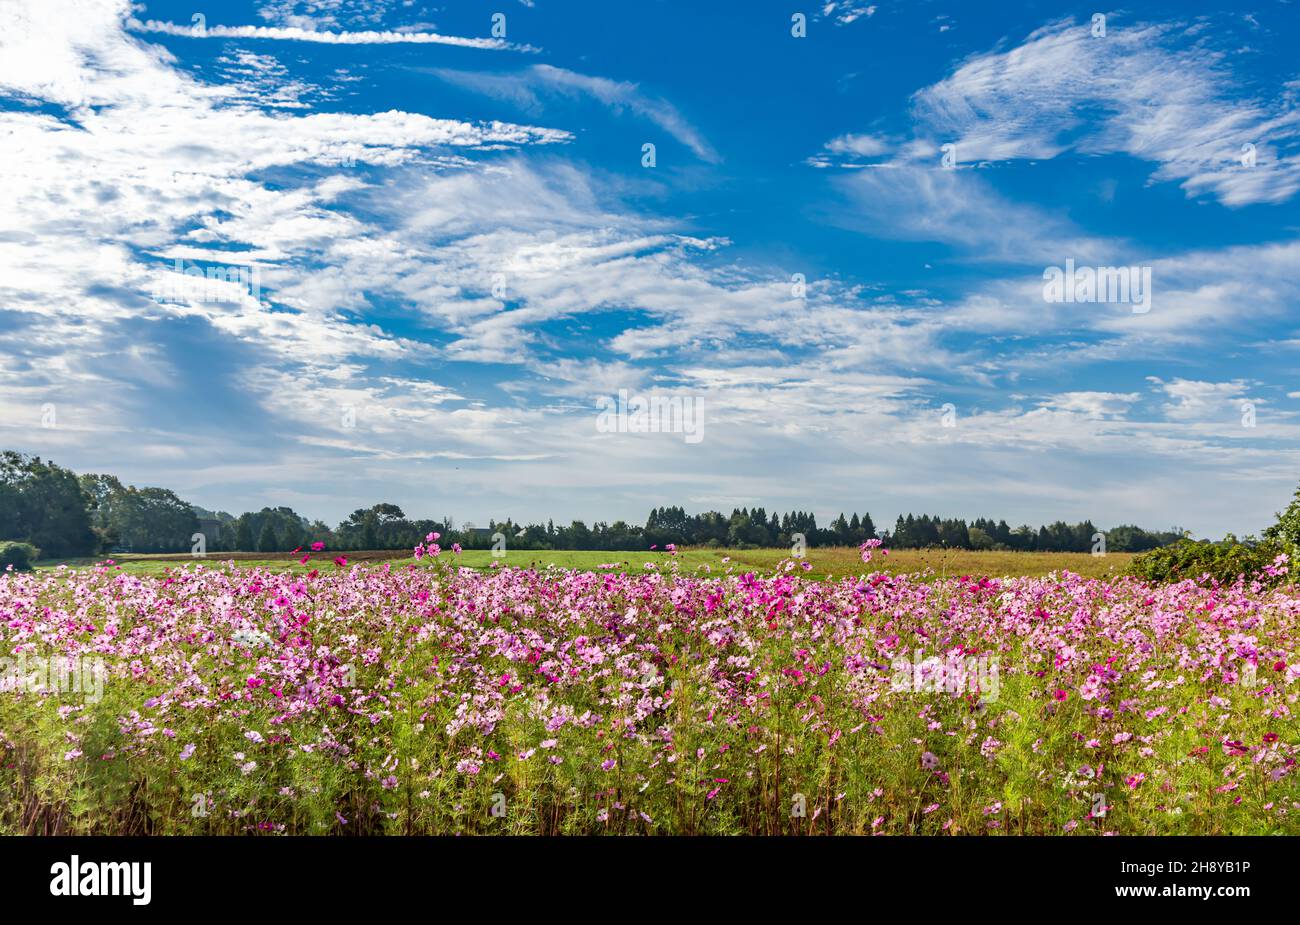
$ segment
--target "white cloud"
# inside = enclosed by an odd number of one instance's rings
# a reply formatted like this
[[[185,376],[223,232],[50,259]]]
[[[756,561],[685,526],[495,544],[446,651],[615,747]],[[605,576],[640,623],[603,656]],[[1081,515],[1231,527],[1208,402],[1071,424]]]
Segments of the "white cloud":
[[[1212,195],[1228,206],[1288,200],[1300,187],[1300,162],[1294,157],[1300,140],[1300,113],[1293,107],[1242,95],[1224,56],[1193,35],[1193,30],[1173,25],[1123,25],[1112,16],[1104,36],[1093,36],[1088,24],[1060,21],[1039,29],[1014,49],[973,56],[941,81],[917,93],[913,102],[918,134],[935,142],[953,142],[962,162],[1055,158],[1069,151],[1085,155],[1122,153],[1157,164],[1153,180],[1179,182],[1188,195]],[[1255,167],[1242,166],[1243,145],[1255,146]]]
[[[975,257],[1018,262],[1037,260],[1053,262],[1071,254],[1082,263],[1115,251],[1117,244],[1092,237],[1057,212],[1007,199],[975,171],[926,166],[893,164],[838,177],[833,181],[847,205],[829,216],[837,223],[884,238],[948,243]]]
[[[878,157],[890,151],[892,146],[885,140],[876,136],[861,134],[845,134],[833,139],[824,146],[831,154],[854,155],[861,157]]]
[[[1040,407],[1081,414],[1092,420],[1121,419],[1126,416],[1130,408],[1140,397],[1139,393],[1119,393],[1095,391],[1062,392],[1040,402]]]
[[[542,63],[516,73],[492,73],[438,69],[433,72],[448,82],[495,98],[507,100],[527,110],[538,111],[542,108],[541,94],[557,94],[591,98],[617,111],[627,110],[655,124],[692,150],[701,159],[710,163],[720,163],[721,157],[697,129],[669,101],[644,93],[636,83],[586,75]]]
[[[154,20],[141,21],[132,17],[126,25],[133,31],[198,39],[211,38],[292,41],[340,45],[400,44],[437,44],[491,50],[537,51],[531,46],[513,44],[498,38],[471,38],[428,32],[377,31],[373,30],[333,32],[293,26],[262,26],[248,25],[228,26],[216,24],[201,27]]]
[[[340,30],[350,26],[377,25],[390,15],[395,7],[401,4],[404,8],[411,5],[405,0],[263,0],[258,11],[259,18],[283,26],[293,26],[313,30],[331,29]]]
[[[821,11],[821,17],[832,18],[837,26],[850,24],[862,18],[871,18],[877,11],[877,6],[863,3],[858,0],[834,0],[823,4]]]
[[[1235,380],[1224,382],[1212,382],[1175,378],[1168,382],[1153,376],[1148,379],[1170,399],[1163,406],[1165,416],[1172,421],[1191,423],[1211,422],[1215,423],[1236,422],[1241,413],[1241,403],[1246,401],[1250,383],[1243,380]]]
[[[168,52],[124,33],[127,2],[101,2],[0,8],[0,93],[59,105],[63,115],[11,109],[0,113],[9,180],[0,191],[0,338],[11,361],[0,368],[0,389],[17,400],[52,399],[65,409],[66,430],[40,437],[60,438],[90,428],[129,433],[146,403],[146,387],[193,382],[193,362],[183,363],[174,339],[205,335],[231,364],[257,364],[273,357],[285,370],[306,363],[339,363],[361,356],[375,362],[429,356],[429,348],[346,314],[346,301],[270,301],[279,283],[330,275],[330,267],[308,269],[300,263],[330,247],[363,247],[370,229],[337,206],[338,197],[363,185],[354,172],[334,173],[345,159],[381,169],[416,163],[423,169],[447,169],[448,152],[567,141],[568,133],[505,123],[468,123],[409,113],[286,115],[250,104],[247,86],[209,85],[180,72]],[[260,298],[233,294],[221,301],[156,302],[149,295],[163,268],[176,258],[255,266],[266,284]],[[278,73],[266,58],[237,59],[256,73]],[[300,174],[279,173],[273,186],[253,174],[290,167]]]

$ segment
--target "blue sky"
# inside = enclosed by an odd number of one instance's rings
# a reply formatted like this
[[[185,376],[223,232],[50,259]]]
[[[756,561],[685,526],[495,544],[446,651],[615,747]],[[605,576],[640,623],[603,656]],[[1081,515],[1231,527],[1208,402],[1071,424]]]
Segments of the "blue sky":
[[[641,520],[652,505],[870,511],[880,524],[907,510],[1038,523],[1059,518],[1244,534],[1264,527],[1299,482],[1296,308],[1300,289],[1300,78],[1297,6],[1148,5],[1116,11],[1051,4],[858,3],[612,4],[507,0],[442,5],[378,0],[224,3],[30,2],[0,7],[0,393],[0,443],[234,512],[279,503],[330,521],[382,499],[422,516]],[[698,442],[677,433],[602,433],[596,403],[619,392],[692,402],[704,419]],[[1123,302],[1046,301],[1044,272],[1074,266],[1149,268],[1149,311]],[[255,270],[258,286],[176,292],[175,261]]]

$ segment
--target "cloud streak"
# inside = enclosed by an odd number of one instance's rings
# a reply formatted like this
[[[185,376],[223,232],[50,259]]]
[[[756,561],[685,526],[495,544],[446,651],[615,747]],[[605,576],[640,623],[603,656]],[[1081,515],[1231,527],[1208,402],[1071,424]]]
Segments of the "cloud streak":
[[[510,73],[493,73],[439,69],[433,72],[442,79],[466,89],[509,102],[530,111],[541,111],[547,96],[583,97],[594,100],[617,112],[627,111],[656,125],[693,151],[700,159],[710,163],[720,163],[722,158],[714,148],[671,102],[645,93],[636,83],[588,75],[547,64],[539,64],[522,71]]]
[[[531,46],[513,44],[503,39],[453,36],[432,32],[410,32],[389,30],[337,31],[309,29],[294,26],[218,25],[185,25],[164,21],[129,19],[126,28],[136,32],[199,39],[211,38],[303,42],[337,45],[431,44],[490,50],[509,50],[525,52],[536,52],[540,50]]]

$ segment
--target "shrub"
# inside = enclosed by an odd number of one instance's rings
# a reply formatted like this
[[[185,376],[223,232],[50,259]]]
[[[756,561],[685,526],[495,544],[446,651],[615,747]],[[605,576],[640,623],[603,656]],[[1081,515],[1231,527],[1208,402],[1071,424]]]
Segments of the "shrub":
[[[1264,531],[1265,539],[1282,546],[1285,551],[1294,558],[1296,554],[1300,549],[1300,489],[1297,489],[1292,501],[1285,511],[1277,514],[1277,522]]]
[[[1231,537],[1221,542],[1195,541],[1188,539],[1138,555],[1130,563],[1127,573],[1155,582],[1172,582],[1190,578],[1197,580],[1206,575],[1220,583],[1231,584],[1240,576],[1259,578],[1266,583],[1275,583],[1279,578],[1262,573],[1284,549],[1279,543],[1271,540],[1255,543],[1243,543]]]
[[[0,571],[4,571],[11,565],[15,571],[26,571],[31,569],[33,563],[40,555],[40,550],[30,543],[13,541],[0,541]]]

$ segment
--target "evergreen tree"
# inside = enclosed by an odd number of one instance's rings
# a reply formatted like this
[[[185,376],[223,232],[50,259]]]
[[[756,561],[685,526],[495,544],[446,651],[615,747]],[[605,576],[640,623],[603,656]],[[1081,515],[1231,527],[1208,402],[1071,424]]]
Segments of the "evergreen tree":
[[[864,512],[861,517],[858,532],[855,536],[859,543],[876,537],[876,532],[874,524],[869,513]]]
[[[843,512],[832,522],[829,528],[833,543],[840,545],[849,545],[853,543],[853,539],[856,533],[857,521],[856,513],[851,521],[845,519]]]
[[[261,552],[273,552],[278,551],[278,539],[271,523],[268,519],[264,524],[258,542],[257,550]]]

